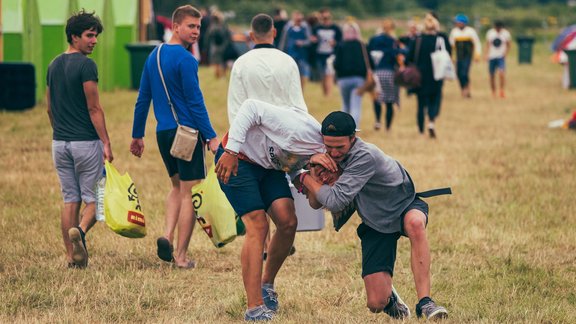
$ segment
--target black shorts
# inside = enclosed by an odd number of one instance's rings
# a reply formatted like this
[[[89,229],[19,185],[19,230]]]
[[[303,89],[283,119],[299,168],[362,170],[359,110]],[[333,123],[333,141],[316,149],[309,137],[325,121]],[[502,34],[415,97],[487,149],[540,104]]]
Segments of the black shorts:
[[[205,156],[204,148],[205,144],[199,135],[192,159],[190,162],[175,158],[169,153],[176,133],[176,129],[167,130],[156,132],[158,146],[162,159],[168,172],[169,177],[173,177],[175,174],[179,174],[179,179],[185,181],[200,180],[206,178],[206,170],[204,162]]]
[[[267,211],[273,202],[278,199],[285,198],[293,199],[291,191],[289,187],[285,172],[277,170],[266,169],[256,164],[241,160],[239,160],[237,176],[231,175],[227,184],[220,181],[220,187],[225,194],[236,213],[241,216],[256,210],[262,210]],[[215,161],[217,162],[225,151],[221,145],[216,154]]]
[[[371,274],[381,272],[386,272],[393,276],[394,267],[396,258],[397,241],[402,235],[406,236],[403,229],[404,225],[403,219],[407,212],[414,209],[422,211],[426,217],[426,225],[428,221],[428,204],[417,197],[402,213],[402,231],[394,233],[382,233],[377,231],[362,223],[357,227],[357,236],[361,239],[362,253],[362,277]]]

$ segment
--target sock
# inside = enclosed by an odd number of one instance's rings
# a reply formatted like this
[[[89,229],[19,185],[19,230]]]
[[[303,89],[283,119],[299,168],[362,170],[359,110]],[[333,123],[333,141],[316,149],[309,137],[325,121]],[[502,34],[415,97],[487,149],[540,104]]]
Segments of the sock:
[[[272,288],[270,289],[274,289],[274,285],[270,283],[263,283],[262,286],[262,288],[267,289]]]
[[[433,300],[428,296],[421,298],[420,301],[419,300],[418,305],[422,306],[423,305],[424,305],[429,302]]]
[[[428,127],[430,129],[434,129],[435,127],[434,122],[429,122]]]

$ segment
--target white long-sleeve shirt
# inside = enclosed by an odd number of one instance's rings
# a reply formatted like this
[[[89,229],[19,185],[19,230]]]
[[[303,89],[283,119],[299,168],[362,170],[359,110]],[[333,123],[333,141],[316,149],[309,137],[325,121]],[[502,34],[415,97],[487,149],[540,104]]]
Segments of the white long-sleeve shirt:
[[[232,68],[228,92],[228,115],[229,123],[232,124],[240,107],[246,99],[257,99],[279,107],[290,107],[308,111],[303,95],[298,67],[292,58],[278,49],[264,45],[257,45],[256,47],[238,58]]]
[[[325,152],[321,131],[321,125],[315,118],[302,109],[294,107],[280,107],[258,100],[248,99],[241,105],[229,130],[226,148],[235,152],[241,152],[253,162],[267,169],[274,169],[289,172],[299,171],[309,160],[311,155]],[[263,136],[252,137],[254,133],[263,134]]]
[[[453,49],[453,53],[456,53],[457,59],[468,58],[474,58],[479,59],[482,53],[480,40],[474,28],[466,25],[463,29],[456,27],[451,30],[449,38],[449,41],[454,50]]]

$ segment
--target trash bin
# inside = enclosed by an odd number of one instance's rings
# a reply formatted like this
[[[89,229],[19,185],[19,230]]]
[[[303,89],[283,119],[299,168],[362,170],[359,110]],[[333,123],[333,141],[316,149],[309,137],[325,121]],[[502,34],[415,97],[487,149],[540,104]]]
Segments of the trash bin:
[[[576,49],[573,49],[569,50],[564,50],[568,58],[569,83],[569,88],[572,89],[576,88]]]
[[[130,54],[131,88],[137,90],[139,89],[140,81],[144,65],[149,55],[156,46],[161,43],[158,41],[150,41],[145,43],[134,43],[126,44],[125,46],[129,53]]]
[[[518,60],[519,64],[531,64],[532,62],[532,48],[534,41],[534,37],[528,36],[519,36],[518,38],[517,36],[518,50]]]

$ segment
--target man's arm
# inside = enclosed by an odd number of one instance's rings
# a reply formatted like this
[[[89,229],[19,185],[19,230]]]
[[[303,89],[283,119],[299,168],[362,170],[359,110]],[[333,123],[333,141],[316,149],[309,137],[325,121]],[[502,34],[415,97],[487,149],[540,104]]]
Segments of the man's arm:
[[[47,113],[50,121],[50,122],[52,129],[53,127],[53,117],[51,109],[50,92],[50,90],[48,86],[46,89]]]
[[[248,97],[245,89],[243,83],[242,76],[241,65],[236,63],[233,66],[230,74],[230,78],[227,99],[227,109],[229,125],[232,124],[242,104]]]
[[[113,154],[111,149],[111,145],[108,134],[106,128],[104,114],[99,102],[99,96],[98,89],[96,81],[87,81],[83,83],[83,87],[91,120],[98,135],[100,139],[104,145],[104,158],[110,162],[112,162],[113,158]]]

